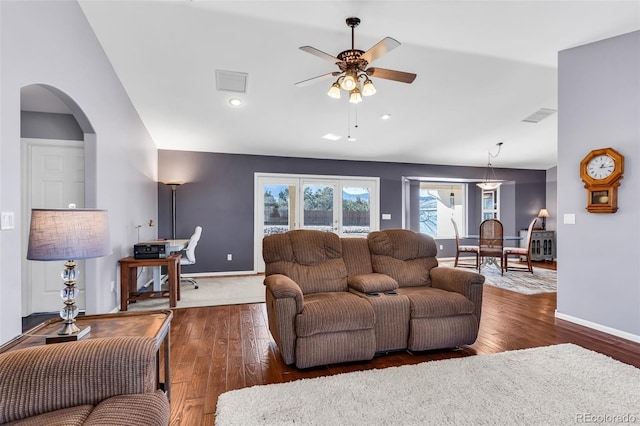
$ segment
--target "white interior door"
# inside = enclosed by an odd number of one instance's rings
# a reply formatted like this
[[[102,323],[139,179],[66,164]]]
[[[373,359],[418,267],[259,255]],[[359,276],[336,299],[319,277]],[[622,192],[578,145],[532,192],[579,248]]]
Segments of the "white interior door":
[[[64,261],[57,262],[33,261],[26,260],[31,208],[66,208],[71,204],[75,204],[77,208],[83,208],[85,204],[85,192],[84,149],[82,141],[22,139],[23,157],[23,241],[24,253],[23,260],[23,316],[38,312],[52,312],[62,309],[61,290],[64,286],[60,274],[64,267]],[[80,292],[75,302],[80,310],[85,310],[85,280],[83,276],[85,262],[76,260],[77,269],[81,272],[76,285]]]

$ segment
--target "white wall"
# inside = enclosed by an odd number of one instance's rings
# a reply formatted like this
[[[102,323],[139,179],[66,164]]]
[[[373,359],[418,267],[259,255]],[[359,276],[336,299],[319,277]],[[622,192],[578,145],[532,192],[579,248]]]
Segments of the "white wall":
[[[640,90],[640,31],[624,35],[560,52],[559,61],[558,224],[558,290],[557,313],[559,317],[625,337],[640,342],[640,221]],[[590,150],[611,146],[625,156],[625,173],[619,189],[619,211],[614,214],[593,214],[586,211],[586,193],[579,175],[579,163]],[[576,225],[563,224],[563,214],[575,214]]]
[[[0,342],[6,341],[21,332],[20,263],[27,248],[21,247],[20,222],[20,88],[32,84],[46,84],[57,88],[73,99],[86,115],[95,131],[95,137],[88,135],[89,144],[95,139],[95,147],[89,147],[89,151],[94,150],[96,160],[95,181],[95,207],[109,210],[113,255],[88,262],[87,270],[94,272],[87,276],[87,313],[102,313],[114,309],[118,304],[117,294],[111,291],[111,281],[117,282],[117,259],[131,254],[131,248],[137,239],[136,224],[147,224],[150,218],[157,222],[157,150],[112,68],[78,4],[74,1],[19,1],[1,0],[0,8],[0,210],[15,212],[16,229],[0,231]],[[143,228],[145,239],[155,236],[155,228]]]

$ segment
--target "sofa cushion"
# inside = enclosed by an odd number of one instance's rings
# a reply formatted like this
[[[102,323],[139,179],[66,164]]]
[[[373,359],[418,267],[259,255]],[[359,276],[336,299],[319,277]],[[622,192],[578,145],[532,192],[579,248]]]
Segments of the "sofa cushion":
[[[387,275],[376,273],[370,273],[353,276],[348,276],[348,283],[349,287],[362,293],[383,292],[397,289],[398,285],[397,281]]]
[[[407,296],[410,303],[410,315],[411,319],[440,317],[469,314],[473,314],[474,310],[474,306],[472,302],[464,296],[458,293],[438,289],[430,287],[408,287],[398,289],[397,293]]]
[[[304,294],[323,292],[348,291],[346,267],[342,258],[342,248],[340,239],[335,233],[307,230],[296,230],[285,233],[267,236],[263,240],[263,257],[265,261],[265,275],[282,274],[287,276],[297,283]]]
[[[163,391],[157,390],[153,393],[121,395],[115,396],[103,401],[96,406],[89,416],[84,425],[87,426],[104,426],[108,425],[119,426],[153,426],[168,425],[170,416],[170,409],[169,402]]]
[[[305,337],[320,333],[329,333],[355,330],[372,329],[375,322],[374,312],[372,307],[365,299],[348,292],[327,292],[306,295],[303,311],[296,316],[295,325],[297,337]]]
[[[372,265],[374,272],[385,274],[390,276],[398,282],[399,287],[418,286],[430,285],[429,271],[438,265],[436,257],[437,250],[435,241],[429,236],[411,231],[399,230],[373,231],[367,237],[371,254]]]
[[[4,424],[14,426],[40,426],[44,425],[51,426],[62,426],[83,425],[93,408],[91,405],[81,405],[79,406],[71,407],[53,411],[11,422]],[[62,388],[60,392],[64,391]]]
[[[347,270],[348,275],[351,276],[372,273],[373,271],[371,260],[371,256],[367,239],[362,237],[341,237],[342,249],[342,254]]]

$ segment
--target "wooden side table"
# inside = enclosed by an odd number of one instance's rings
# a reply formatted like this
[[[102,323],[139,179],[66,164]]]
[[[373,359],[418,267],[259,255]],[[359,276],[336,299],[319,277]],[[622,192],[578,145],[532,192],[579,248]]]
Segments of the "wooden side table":
[[[170,326],[173,314],[171,310],[128,312],[124,313],[78,316],[75,321],[79,327],[91,326],[91,330],[82,340],[86,339],[131,336],[149,337],[155,339],[157,351],[156,360],[156,379],[157,387],[164,390],[168,398],[170,398]],[[0,354],[15,350],[35,346],[44,345],[46,337],[56,334],[62,323],[62,318],[48,320],[6,343],[0,346]],[[163,371],[161,376],[160,365],[161,348],[163,357]],[[70,343],[56,343],[58,344],[74,344]]]
[[[168,271],[169,299],[169,304],[170,308],[175,308],[178,300],[180,300],[180,255],[176,254],[159,259],[137,259],[132,256],[125,258],[119,260],[120,268],[121,300],[121,311],[127,311],[128,303],[149,298],[158,297],[166,297],[166,292],[158,291],[139,292],[137,286],[137,268],[147,266],[155,267],[166,266]]]

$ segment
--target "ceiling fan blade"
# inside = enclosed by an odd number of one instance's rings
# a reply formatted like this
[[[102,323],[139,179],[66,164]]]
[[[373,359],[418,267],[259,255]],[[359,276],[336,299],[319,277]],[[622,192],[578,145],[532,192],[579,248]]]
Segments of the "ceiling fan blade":
[[[401,45],[401,43],[391,37],[387,37],[382,40],[372,47],[360,57],[368,62],[366,63],[371,63],[393,49]]]
[[[366,70],[366,74],[373,77],[391,80],[410,84],[414,81],[417,75],[413,73],[409,73],[400,71],[386,69],[380,68],[369,68]]]
[[[324,59],[335,64],[341,61],[337,58],[331,55],[310,46],[303,46],[299,48],[299,49],[306,52],[316,56],[322,59]]]
[[[326,80],[332,77],[334,77],[342,73],[337,71],[318,76],[308,79],[295,83],[295,85],[299,87],[303,87],[316,82]]]

